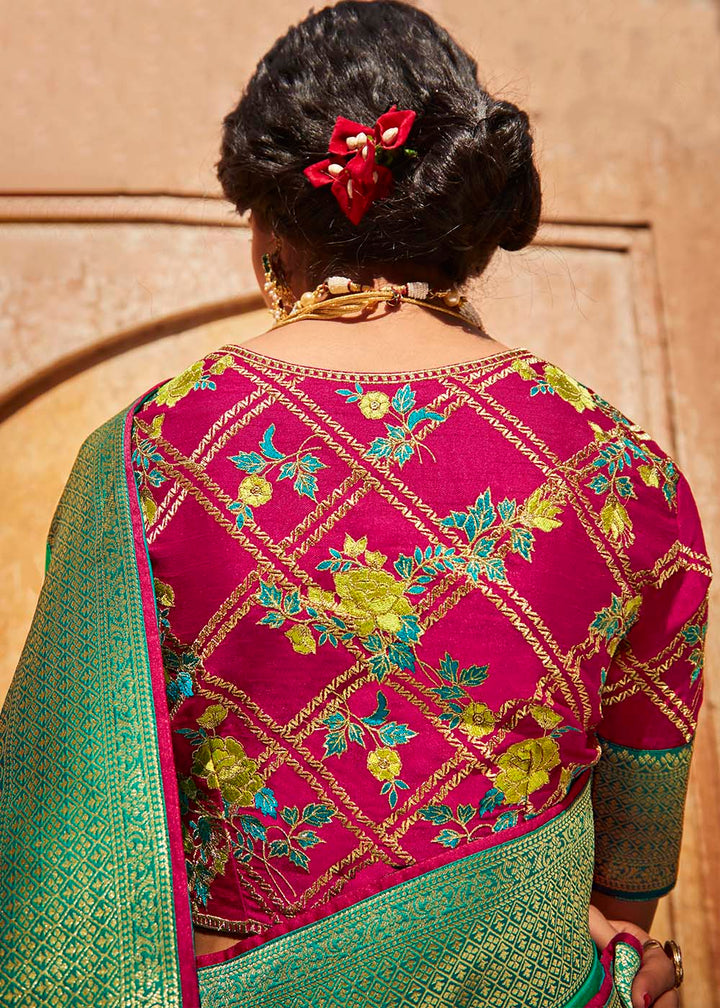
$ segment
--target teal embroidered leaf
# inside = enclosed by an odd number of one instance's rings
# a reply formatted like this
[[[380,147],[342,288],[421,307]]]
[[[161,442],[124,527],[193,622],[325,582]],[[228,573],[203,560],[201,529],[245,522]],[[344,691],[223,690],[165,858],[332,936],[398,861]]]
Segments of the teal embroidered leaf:
[[[495,582],[502,582],[506,581],[506,570],[504,562],[501,557],[493,557],[486,561],[485,570],[489,580]]]
[[[287,594],[283,602],[282,607],[284,612],[290,615],[294,615],[301,611],[302,606],[300,599],[300,594],[298,590],[293,590]]]
[[[513,552],[518,553],[527,561],[531,561],[531,555],[535,540],[534,534],[530,529],[524,528],[515,528],[511,529],[510,544]]]
[[[397,641],[389,645],[387,653],[390,661],[395,665],[402,669],[414,670],[415,666],[415,656],[410,647],[403,642]]]
[[[392,408],[398,412],[403,413],[413,409],[415,402],[415,394],[408,383],[403,386],[397,390],[391,401]]]
[[[432,692],[437,694],[440,699],[447,701],[447,700],[464,698],[466,694],[464,690],[457,686],[451,685],[453,686],[446,686],[433,688]]]
[[[277,478],[280,480],[294,477],[297,467],[296,460],[291,460],[284,463],[281,467]]]
[[[241,829],[249,836],[262,841],[266,840],[266,828],[259,820],[252,816],[248,815],[239,815],[239,822]]]
[[[445,804],[427,806],[419,810],[419,815],[424,819],[436,825],[441,825],[452,820],[453,817],[451,808]]]
[[[505,796],[503,791],[496,787],[491,787],[484,795],[479,804],[478,810],[481,817],[492,813],[497,807],[503,803]]]
[[[353,723],[348,726],[348,736],[349,740],[364,747],[364,740],[363,731],[360,725]]]
[[[325,468],[328,467],[315,456],[311,454],[305,454],[300,460],[300,465],[309,473],[315,472],[321,468]]]
[[[386,423],[386,429],[391,441],[404,441],[405,437],[405,432],[403,428],[392,424]]]
[[[273,438],[275,430],[275,425],[271,424],[265,431],[260,442],[260,446],[265,456],[274,460],[279,460],[285,457],[282,453],[277,450],[273,443]]]
[[[387,722],[379,727],[378,735],[385,746],[394,746],[406,743],[418,733],[410,729],[408,725],[391,722]]]
[[[376,709],[372,715],[361,719],[364,723],[370,726],[377,726],[383,723],[387,716],[388,712],[388,706],[386,698],[382,692],[378,691],[376,697],[377,704]]]
[[[456,681],[465,686],[472,687],[481,685],[487,677],[488,671],[488,665],[481,666],[475,665],[470,665],[459,673]]]
[[[312,803],[305,806],[302,817],[302,821],[310,825],[321,826],[326,824],[332,820],[334,813],[333,809],[325,805],[321,804]]]
[[[412,430],[418,423],[425,419],[439,421],[444,421],[445,417],[441,414],[424,408],[419,408],[410,412],[407,418],[408,427]]]
[[[263,616],[258,622],[258,624],[268,625],[274,628],[281,628],[285,622],[285,619],[280,612],[274,611],[270,611]]]
[[[499,816],[493,825],[493,832],[499,832],[505,829],[510,828],[516,825],[518,821],[518,813],[515,811],[505,811]]]
[[[392,443],[387,439],[381,438],[374,439],[369,448],[367,453],[370,457],[383,458],[389,456],[392,449]]]
[[[299,867],[303,868],[305,871],[309,871],[309,857],[303,852],[295,849],[291,849],[289,857],[290,861]]]
[[[476,542],[473,547],[473,554],[480,558],[485,558],[491,555],[496,545],[495,539],[491,537],[483,537]]]
[[[322,842],[320,837],[312,830],[305,830],[297,833],[294,838],[303,849],[308,849]]]
[[[458,661],[452,658],[448,651],[440,661],[439,670],[440,677],[447,682],[456,683],[459,665]]]
[[[413,565],[412,558],[404,555],[400,555],[393,565],[395,569],[402,579],[409,578],[411,574]]]
[[[280,606],[282,599],[282,592],[280,588],[273,584],[260,581],[259,601],[261,605],[272,607],[276,607]]]
[[[498,511],[502,520],[509,521],[515,515],[516,509],[516,499],[510,500],[506,498],[498,504]]]
[[[346,398],[346,402],[354,402],[359,401],[362,390],[358,393],[352,391],[348,389],[340,389],[335,391]]]
[[[401,467],[408,461],[413,454],[413,446],[407,442],[403,442],[395,446],[392,457],[398,461]]]
[[[401,616],[401,627],[397,634],[398,640],[409,643],[413,643],[418,641],[423,631],[419,624],[418,617],[414,614]]]
[[[628,476],[621,476],[616,481],[615,486],[619,496],[626,499],[629,498],[635,498],[636,494],[632,482]]]
[[[299,809],[296,807],[286,807],[281,812],[281,817],[288,825],[293,826],[298,822],[299,816]]]
[[[250,473],[259,473],[266,467],[267,462],[258,452],[242,452],[235,456],[231,456],[230,460],[235,464],[237,468]]]
[[[476,811],[473,805],[470,804],[458,805],[457,815],[457,819],[462,825],[466,825],[473,817]]]
[[[316,499],[317,481],[315,476],[300,470],[294,483],[295,490],[302,496],[306,496],[314,500]]]
[[[343,753],[347,750],[347,741],[343,733],[329,733],[324,744],[325,752],[327,756],[335,755],[339,755]]]
[[[604,474],[597,474],[587,485],[597,494],[604,493],[609,487],[609,481]],[[600,466],[604,463],[600,462]],[[598,464],[596,461],[594,464]]]
[[[263,787],[254,795],[254,804],[257,809],[263,813],[275,819],[277,814],[278,802],[273,791],[267,787]]]
[[[455,849],[462,838],[461,834],[454,830],[449,829],[445,829],[432,841],[440,844],[445,847]]]
[[[268,849],[268,853],[270,857],[275,857],[288,856],[290,849],[288,842],[283,839],[277,839],[270,842]]]

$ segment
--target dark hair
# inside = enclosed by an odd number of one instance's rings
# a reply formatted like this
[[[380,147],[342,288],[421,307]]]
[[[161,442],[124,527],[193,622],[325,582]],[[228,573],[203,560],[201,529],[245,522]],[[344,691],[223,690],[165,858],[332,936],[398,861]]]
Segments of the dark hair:
[[[478,83],[476,62],[426,13],[398,0],[345,0],[312,14],[277,40],[259,64],[236,108],[225,119],[218,176],[226,196],[241,213],[251,208],[265,223],[297,245],[313,251],[319,269],[375,263],[419,261],[436,265],[458,282],[483,270],[497,247],[515,251],[530,243],[538,228],[541,204],[540,180],[533,160],[528,115],[511,102],[494,100]],[[392,105],[418,113],[406,144],[418,152],[393,167],[394,183],[390,196],[373,204],[358,225],[351,224],[326,186],[315,189],[302,172],[306,166],[327,156],[328,142],[338,115],[370,125]]]

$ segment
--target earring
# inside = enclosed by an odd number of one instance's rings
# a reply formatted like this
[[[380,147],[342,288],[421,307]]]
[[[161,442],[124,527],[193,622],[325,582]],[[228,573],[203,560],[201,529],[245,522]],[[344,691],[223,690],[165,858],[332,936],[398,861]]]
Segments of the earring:
[[[273,233],[273,247],[270,253],[263,253],[262,261],[265,278],[264,288],[268,295],[271,305],[270,310],[276,322],[287,318],[295,300],[293,293],[287,281],[280,256],[281,244],[277,234]]]

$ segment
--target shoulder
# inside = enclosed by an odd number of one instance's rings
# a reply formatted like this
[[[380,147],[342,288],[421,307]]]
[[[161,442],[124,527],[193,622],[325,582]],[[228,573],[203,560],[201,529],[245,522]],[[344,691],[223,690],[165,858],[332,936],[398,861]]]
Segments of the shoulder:
[[[651,567],[666,553],[688,551],[704,558],[709,565],[698,507],[688,480],[670,451],[656,441],[646,429],[595,390],[558,365],[529,354],[513,361],[512,368],[516,376],[512,400],[523,420],[560,467],[565,470],[594,511],[609,545],[626,553],[635,568]]]

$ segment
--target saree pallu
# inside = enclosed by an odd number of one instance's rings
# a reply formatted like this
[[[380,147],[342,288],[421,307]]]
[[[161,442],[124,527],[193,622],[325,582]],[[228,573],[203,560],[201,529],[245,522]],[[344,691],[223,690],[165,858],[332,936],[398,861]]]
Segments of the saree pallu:
[[[345,908],[235,956],[229,951],[196,963],[152,580],[128,449],[133,406],[98,429],[83,445],[54,517],[49,539],[47,574],[32,627],[2,715],[2,760],[0,803],[0,1004],[17,1006],[178,1006],[212,1008],[369,1005],[385,1008],[400,1006],[590,1006],[629,1005],[630,984],[640,962],[640,945],[630,935],[620,935],[598,956],[588,934],[587,912],[593,868],[593,825],[589,780],[562,812],[526,833],[400,881]]]

